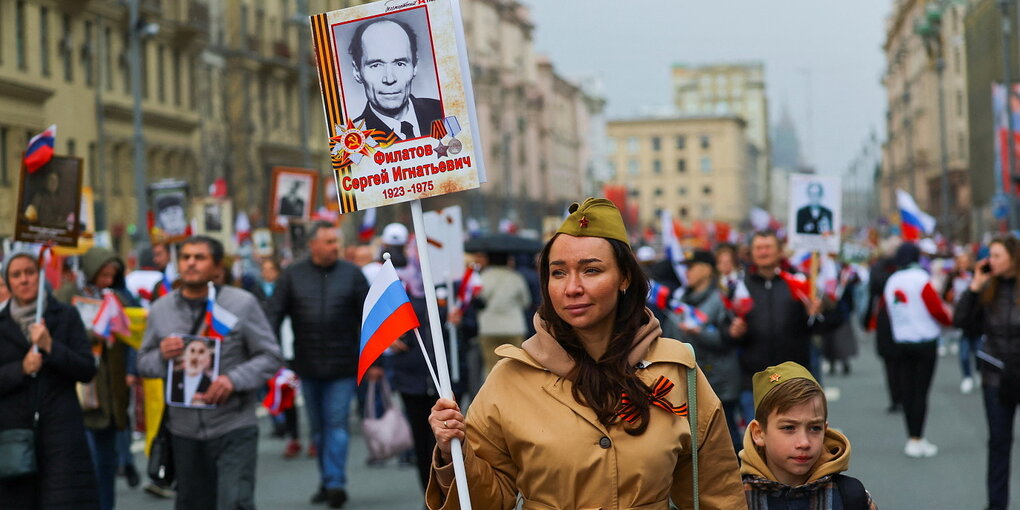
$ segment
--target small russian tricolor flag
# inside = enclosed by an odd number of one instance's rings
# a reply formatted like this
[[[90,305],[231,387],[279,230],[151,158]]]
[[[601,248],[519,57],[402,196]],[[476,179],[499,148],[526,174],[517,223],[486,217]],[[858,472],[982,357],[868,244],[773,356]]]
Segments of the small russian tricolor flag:
[[[387,258],[373,281],[366,298],[363,309],[363,319],[361,327],[360,348],[357,378],[359,385],[363,376],[375,360],[397,339],[409,330],[419,327],[420,323],[414,311],[404,287],[397,274],[391,261]]]
[[[366,243],[370,241],[375,234],[376,214],[376,209],[373,208],[366,211],[359,229],[359,240]]]
[[[33,173],[46,164],[51,160],[54,152],[55,139],[57,126],[53,124],[41,133],[31,138],[25,152],[23,161],[28,173]]]
[[[110,291],[105,291],[100,308],[92,322],[91,329],[95,334],[112,342],[114,334],[126,335],[130,334],[129,323],[123,308],[114,293]]]
[[[906,241],[916,241],[920,239],[922,234],[928,235],[933,232],[937,221],[931,216],[921,210],[909,193],[899,189],[896,190],[897,202],[901,218],[901,237]]]
[[[164,272],[162,278],[156,290],[156,297],[162,297],[172,292],[172,285],[167,275]]]
[[[650,281],[650,285],[649,294],[647,300],[648,303],[657,307],[662,310],[666,310],[668,305],[669,299],[672,293],[668,287],[656,281]]]
[[[206,330],[206,336],[222,340],[230,333],[239,321],[238,317],[224,308],[216,302],[216,290],[213,283],[209,282],[209,288],[205,318]]]
[[[688,328],[696,328],[704,326],[708,322],[708,318],[706,314],[696,307],[682,302],[679,302],[674,311],[676,313],[680,316],[681,323]]]

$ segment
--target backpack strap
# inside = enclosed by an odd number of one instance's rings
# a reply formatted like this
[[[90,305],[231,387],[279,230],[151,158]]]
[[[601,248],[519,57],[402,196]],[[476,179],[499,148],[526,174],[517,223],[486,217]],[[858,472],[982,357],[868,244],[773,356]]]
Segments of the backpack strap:
[[[867,493],[861,481],[853,477],[841,474],[834,474],[833,479],[839,491],[844,510],[869,510]]]
[[[691,447],[693,490],[693,510],[699,510],[699,485],[698,462],[698,426],[696,389],[697,373],[697,366],[695,363],[695,368],[687,370],[687,383],[688,401]],[[696,360],[694,348],[689,342],[686,346],[690,349],[692,357]]]

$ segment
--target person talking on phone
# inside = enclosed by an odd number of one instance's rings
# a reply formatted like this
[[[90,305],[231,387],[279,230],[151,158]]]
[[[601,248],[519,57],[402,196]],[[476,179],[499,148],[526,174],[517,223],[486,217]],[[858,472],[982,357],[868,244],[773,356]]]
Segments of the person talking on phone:
[[[990,243],[988,257],[979,261],[973,278],[957,303],[954,320],[955,326],[968,331],[979,331],[986,337],[978,355],[987,425],[989,433],[986,481],[988,497],[987,509],[1006,509],[1009,501],[1010,458],[1012,445],[1014,416],[1020,400],[1020,314],[1016,313],[1019,304],[1017,258],[1020,253],[1020,241],[1011,236],[996,239]]]

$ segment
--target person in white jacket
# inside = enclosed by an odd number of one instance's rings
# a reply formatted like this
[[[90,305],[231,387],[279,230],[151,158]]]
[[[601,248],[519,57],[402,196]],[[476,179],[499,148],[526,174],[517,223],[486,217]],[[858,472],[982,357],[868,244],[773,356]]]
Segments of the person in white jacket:
[[[938,448],[923,437],[929,394],[937,357],[937,344],[941,331],[941,325],[952,325],[952,320],[949,312],[931,283],[930,274],[919,266],[920,250],[913,243],[905,243],[898,248],[894,260],[899,269],[888,279],[883,292],[883,305],[887,307],[892,328],[901,395],[909,438],[905,447],[905,454],[911,457],[931,457],[937,454]]]
[[[531,295],[525,279],[508,265],[509,256],[505,253],[487,253],[486,263],[481,273],[482,287],[481,295],[483,307],[478,313],[479,343],[483,359],[484,373],[488,374],[499,358],[495,353],[495,348],[503,344],[512,344],[519,347],[522,343],[527,329],[523,311],[531,305]]]

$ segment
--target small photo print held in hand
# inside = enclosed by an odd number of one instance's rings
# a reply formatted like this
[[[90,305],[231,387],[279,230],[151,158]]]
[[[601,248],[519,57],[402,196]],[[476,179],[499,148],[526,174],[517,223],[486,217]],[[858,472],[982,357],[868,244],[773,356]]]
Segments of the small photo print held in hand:
[[[166,388],[166,400],[168,405],[181,407],[204,408],[212,408],[216,406],[205,402],[205,393],[211,384],[218,376],[220,353],[220,342],[213,338],[183,334],[177,335],[184,340],[184,349],[181,355],[168,361]]]

